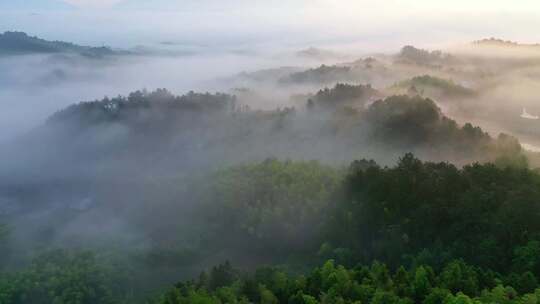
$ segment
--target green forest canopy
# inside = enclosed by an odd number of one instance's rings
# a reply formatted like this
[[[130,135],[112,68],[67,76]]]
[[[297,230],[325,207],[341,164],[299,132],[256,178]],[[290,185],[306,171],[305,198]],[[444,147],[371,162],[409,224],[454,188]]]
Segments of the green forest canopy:
[[[380,167],[375,162],[363,160],[353,162],[347,171],[337,171],[324,167],[315,162],[299,163],[270,160],[257,164],[234,167],[217,173],[206,181],[212,190],[202,187],[204,203],[200,212],[216,219],[214,230],[228,235],[216,233],[206,244],[213,250],[220,246],[231,246],[257,256],[274,247],[272,254],[280,256],[284,270],[261,269],[253,274],[235,271],[228,263],[215,268],[195,282],[181,283],[155,300],[160,303],[240,303],[247,301],[262,303],[351,303],[355,302],[382,303],[453,303],[457,301],[476,301],[489,303],[494,299],[517,301],[534,299],[540,273],[540,204],[540,174],[527,168],[486,164],[474,164],[460,169],[450,164],[423,162],[408,153],[393,167]],[[5,272],[0,281],[0,298],[3,303],[103,303],[143,302],[144,296],[134,290],[127,266],[89,253],[63,252],[48,253],[34,260],[30,267],[14,272]],[[301,227],[314,219],[323,224],[300,238],[287,232],[290,227]],[[292,263],[312,267],[329,259],[322,268],[291,274]],[[279,250],[284,242],[296,251]],[[204,226],[209,221],[202,221],[198,224]],[[382,262],[372,264],[374,258]]]

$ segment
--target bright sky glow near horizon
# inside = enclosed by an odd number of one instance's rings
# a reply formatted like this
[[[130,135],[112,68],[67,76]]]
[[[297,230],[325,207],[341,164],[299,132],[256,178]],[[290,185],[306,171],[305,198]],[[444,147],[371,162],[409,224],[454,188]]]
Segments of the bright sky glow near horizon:
[[[165,40],[192,42],[203,42],[240,44],[245,43],[319,44],[369,44],[370,48],[390,49],[409,41],[425,46],[446,44],[490,37],[497,37],[525,42],[540,42],[540,0],[455,0],[451,1],[431,0],[291,0],[287,1],[271,0],[111,0],[0,0],[0,31],[19,30],[50,39],[67,40],[79,43],[124,46],[150,43]]]

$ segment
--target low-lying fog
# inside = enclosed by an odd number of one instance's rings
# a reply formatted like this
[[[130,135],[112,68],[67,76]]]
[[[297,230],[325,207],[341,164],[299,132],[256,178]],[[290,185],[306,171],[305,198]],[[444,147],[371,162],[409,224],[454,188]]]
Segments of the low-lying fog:
[[[334,1],[318,0],[305,5],[304,1],[290,1],[283,3],[272,1],[181,1],[33,1],[29,2],[9,1],[0,4],[0,27],[4,30],[23,30],[51,40],[66,40],[89,45],[109,45],[126,49],[141,44],[159,48],[167,52],[185,52],[184,56],[123,58],[102,62],[34,56],[0,58],[0,101],[5,109],[0,114],[0,141],[34,127],[47,116],[66,105],[80,101],[127,93],[136,89],[165,87],[177,94],[191,90],[215,91],[230,89],[215,83],[215,79],[246,71],[285,66],[316,66],[325,60],[313,60],[305,62],[290,53],[313,46],[325,48],[329,44],[339,54],[348,54],[347,59],[332,58],[325,63],[335,63],[377,52],[396,52],[401,45],[439,46],[475,39],[496,33],[506,37],[532,40],[534,36],[526,36],[522,30],[537,24],[538,19],[528,7],[537,5],[533,0],[509,10],[503,1],[478,1],[473,4],[466,1],[449,4],[430,1],[396,1],[377,3],[370,1],[341,1],[339,6]],[[501,18],[514,27],[501,27]],[[466,14],[454,7],[466,7]]]
[[[460,57],[459,62],[443,68],[392,65],[391,51],[386,55],[373,55],[383,64],[381,68],[370,72],[358,73],[355,78],[336,78],[313,83],[309,81],[291,86],[282,86],[275,81],[295,72],[300,72],[310,68],[317,68],[321,65],[348,64],[362,58],[367,58],[371,53],[336,47],[326,49],[310,48],[301,49],[285,48],[268,50],[259,46],[245,47],[241,49],[211,48],[198,45],[178,45],[173,42],[163,42],[147,51],[154,53],[146,55],[120,56],[97,59],[86,58],[74,55],[33,55],[0,57],[0,100],[4,108],[0,115],[0,141],[5,141],[28,131],[44,122],[47,117],[70,104],[127,94],[140,89],[166,88],[175,94],[182,94],[192,90],[198,92],[222,92],[235,94],[236,89],[249,89],[257,93],[257,98],[251,98],[248,103],[252,108],[269,109],[300,104],[290,104],[290,97],[300,94],[312,93],[326,86],[332,86],[338,82],[357,84],[370,84],[378,89],[383,90],[407,78],[427,74],[451,80],[478,93],[470,100],[447,103],[444,96],[432,96],[446,114],[462,123],[471,122],[481,126],[494,135],[502,131],[518,136],[530,147],[539,146],[534,125],[539,121],[520,118],[523,107],[536,116],[540,111],[537,95],[539,88],[540,69],[537,64],[538,50],[534,49],[503,51],[492,48],[477,49],[453,47],[446,51]]]
[[[180,94],[189,90],[204,91],[228,90],[214,81],[218,77],[225,77],[238,71],[263,67],[265,63],[271,60],[256,56],[233,54],[223,54],[219,56],[195,55],[171,57],[129,57],[109,58],[105,60],[87,59],[76,56],[46,55],[34,55],[0,58],[0,97],[3,109],[0,115],[0,140],[4,140],[26,131],[44,121],[46,117],[67,106],[74,103],[99,99],[105,96],[113,97],[120,94],[125,95],[133,91],[144,88],[151,90],[157,88],[164,87]]]
[[[234,80],[236,75],[243,72],[254,72],[261,69],[285,67],[296,67],[298,70],[317,66],[323,63],[329,64],[354,58],[350,53],[329,51],[322,54],[311,54],[309,49],[285,49],[268,51],[257,48],[223,49],[185,45],[178,46],[171,42],[164,43],[148,49],[149,55],[127,55],[95,59],[74,55],[44,55],[0,56],[0,99],[3,109],[0,113],[0,141],[4,141],[29,130],[45,121],[48,116],[70,104],[127,94],[140,89],[166,88],[177,95],[190,91],[203,92],[228,92],[236,86],[242,87],[245,83]],[[273,108],[277,106],[284,106],[283,102],[274,99],[272,104],[258,104],[263,108]],[[280,92],[276,95],[284,97],[290,92]]]

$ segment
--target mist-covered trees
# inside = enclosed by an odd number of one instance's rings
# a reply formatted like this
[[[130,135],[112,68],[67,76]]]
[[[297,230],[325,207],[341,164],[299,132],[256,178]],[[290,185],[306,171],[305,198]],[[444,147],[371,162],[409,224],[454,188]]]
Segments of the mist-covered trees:
[[[523,166],[527,166],[527,160],[518,141],[514,137],[504,134],[495,139],[478,127],[473,126],[469,123],[460,126],[453,120],[444,115],[432,99],[415,96],[399,95],[376,101],[365,110],[362,114],[368,124],[369,132],[371,140],[394,148],[403,147],[419,152],[423,151],[433,155],[447,155],[446,159],[477,161],[497,161],[501,164],[505,163]]]
[[[448,137],[457,131],[457,125],[452,121],[443,116],[439,109],[433,101],[429,99],[425,99],[418,96],[412,97],[404,96],[394,96],[374,102],[367,110],[365,114],[366,119],[373,128],[373,136],[379,140],[383,139],[390,144],[432,144],[439,140],[447,141],[452,139]],[[447,134],[440,134],[443,132]]]
[[[201,114],[209,114],[221,111],[232,110],[235,105],[235,97],[227,94],[220,94],[200,93],[190,92],[181,96],[177,96],[164,89],[158,89],[151,92],[145,90],[132,92],[126,97],[119,96],[114,98],[105,98],[99,101],[85,102],[73,105],[56,113],[49,118],[48,123],[60,123],[69,122],[89,127],[102,123],[120,122],[136,124],[147,123],[145,124],[159,125],[160,121],[171,122],[170,120],[179,118],[178,115]]]
[[[122,273],[122,269],[106,263],[99,259],[91,252],[73,252],[61,250],[55,250],[46,253],[34,259],[29,267],[16,273],[0,274],[0,303],[7,304],[21,304],[25,303],[40,304],[65,303],[83,304],[98,303],[111,304],[122,303],[129,298],[130,293],[127,282],[129,278],[126,273]]]
[[[353,85],[338,83],[332,88],[326,88],[318,91],[308,102],[312,102],[312,105],[320,108],[334,110],[340,107],[349,106],[362,108],[371,99],[377,96],[380,93],[369,85]]]
[[[284,68],[255,72],[220,81],[224,85],[233,82],[239,98],[228,94],[191,92],[178,96],[164,89],[136,91],[128,95],[81,103],[57,112],[45,123],[0,150],[0,304],[123,303],[214,303],[495,304],[538,304],[540,295],[540,180],[539,173],[527,168],[528,162],[517,139],[503,134],[495,138],[471,123],[458,124],[450,115],[461,121],[490,122],[489,130],[523,128],[521,134],[534,135],[534,119],[513,123],[495,121],[518,118],[522,106],[535,113],[534,103],[537,57],[449,55],[405,46],[397,56],[377,55],[352,62],[311,68]],[[27,64],[3,64],[17,75],[5,79],[9,98],[29,96],[27,88],[63,83],[40,97],[52,105],[62,101],[58,90],[100,78],[99,84],[123,84],[122,69],[88,69],[88,61],[74,55],[97,56],[119,54],[106,48],[88,48],[60,42],[52,42],[13,32],[0,35],[0,55],[26,53],[63,54],[55,56],[32,56]],[[37,63],[46,67],[28,73],[22,68]],[[320,57],[323,52],[311,49],[301,55]],[[294,109],[287,98],[296,93]],[[174,59],[161,60],[160,70]]]
[[[89,239],[109,245],[128,234],[129,243],[121,254],[133,268],[133,279],[116,277],[124,268],[103,262],[102,256],[81,256],[63,252],[27,264],[30,257],[17,256],[20,263],[0,273],[4,302],[17,303],[34,296],[45,302],[110,303],[127,297],[143,302],[150,288],[191,276],[202,268],[208,269],[198,282],[180,284],[161,298],[163,303],[355,303],[422,303],[445,303],[447,298],[458,302],[480,297],[483,290],[487,299],[496,285],[512,285],[519,295],[535,290],[540,269],[537,257],[540,228],[538,224],[539,176],[528,168],[518,140],[504,134],[495,139],[471,124],[460,125],[443,115],[433,100],[417,96],[394,96],[364,103],[374,90],[369,86],[338,85],[318,93],[317,102],[330,105],[322,111],[315,106],[310,110],[282,109],[262,111],[239,106],[234,95],[189,93],[181,97],[164,90],[134,92],[128,96],[74,105],[54,115],[43,128],[26,137],[17,159],[29,156],[22,171],[2,172],[1,192],[5,199],[18,207],[1,216],[19,239],[31,240],[28,252],[59,244],[85,248]],[[261,270],[253,280],[225,265],[209,267],[228,259],[249,271],[262,263],[283,264],[292,272],[303,273],[315,264],[331,258],[348,267],[378,259],[384,263],[352,270],[329,263],[311,277],[292,277],[284,272]],[[413,150],[430,159],[451,159],[459,164],[423,162],[411,154],[404,155],[396,166],[384,167],[394,155]],[[339,166],[368,153],[386,160],[384,164],[366,160],[353,162],[348,172]],[[350,98],[365,104],[352,110],[339,102]],[[114,232],[110,242],[102,239],[102,231]],[[458,166],[476,160],[493,163]],[[70,190],[68,194],[58,190],[59,185]],[[8,250],[21,250],[7,242]]]
[[[355,158],[368,157],[385,162],[392,161],[405,152],[411,151],[428,160],[446,160],[461,164],[477,161],[494,161],[505,151],[506,162],[517,162],[514,156],[524,159],[520,150],[503,148],[503,142],[515,146],[507,136],[504,140],[495,140],[479,128],[468,124],[461,126],[443,114],[433,100],[417,96],[398,95],[376,100],[379,93],[369,85],[357,85],[337,84],[334,88],[321,90],[309,99],[307,109],[298,110],[290,108],[263,111],[250,109],[239,103],[235,96],[225,94],[191,93],[177,96],[163,89],[152,92],[139,91],[131,93],[128,97],[105,98],[99,101],[86,102],[71,106],[53,115],[45,126],[26,136],[25,146],[46,145],[40,149],[44,159],[48,157],[44,153],[57,147],[63,147],[62,151],[55,151],[50,159],[63,155],[62,160],[87,157],[102,164],[107,163],[108,171],[128,161],[142,163],[157,158],[167,163],[166,167],[201,167],[220,163],[233,164],[245,159],[261,160],[268,158],[316,159],[328,163],[344,164]],[[124,151],[131,152],[120,160],[113,157]],[[28,151],[30,162],[40,159]]]
[[[353,76],[352,68],[348,66],[337,66],[339,65],[328,66],[323,64],[319,67],[299,72],[295,72],[289,75],[283,77],[279,79],[279,82],[283,84],[310,84],[308,83],[318,84],[335,83],[335,82],[351,80]]]
[[[408,45],[403,47],[397,57],[396,61],[400,63],[415,64],[420,65],[433,66],[438,67],[442,62],[451,58],[451,56],[447,54],[443,54],[442,52],[437,50],[433,51],[426,50],[417,48],[413,46]]]
[[[432,76],[430,75],[424,75],[420,76],[416,76],[410,79],[398,83],[393,87],[410,90],[412,87],[418,94],[434,98],[450,98],[454,99],[461,98],[467,98],[474,97],[476,93],[471,89],[458,84],[451,80]]]
[[[269,159],[262,162],[237,166],[219,171],[202,181],[206,186],[202,188],[202,194],[208,231],[215,233],[213,243],[233,244],[237,247],[256,252],[261,256],[268,255],[280,256],[298,252],[313,251],[318,247],[321,225],[332,196],[340,184],[342,175],[340,170],[325,166],[315,162],[297,162]]]
[[[9,228],[4,224],[0,223],[0,271],[2,271],[3,267],[7,266],[7,265],[6,261],[10,253],[9,250]]]
[[[538,217],[540,213],[540,174],[529,169],[513,165],[475,164],[460,168],[448,163],[424,162],[407,153],[394,167],[382,167],[373,161],[361,160],[353,162],[344,176],[342,171],[313,162],[297,162],[272,160],[236,166],[197,178],[190,186],[192,204],[176,210],[170,204],[168,212],[178,221],[185,221],[189,230],[172,231],[194,241],[190,246],[194,255],[206,257],[212,261],[227,257],[235,259],[243,268],[252,269],[254,263],[275,262],[286,266],[287,271],[264,267],[250,275],[233,269],[230,263],[208,268],[196,281],[180,283],[156,299],[157,303],[327,303],[448,303],[456,301],[492,301],[509,291],[508,300],[531,300],[536,294],[540,272],[540,227]],[[54,251],[34,259],[29,266],[0,272],[0,303],[122,303],[128,299],[134,304],[148,299],[147,278],[158,279],[150,268],[177,270],[179,278],[186,263],[202,263],[200,258],[182,258],[169,249],[168,254],[123,255],[123,264],[113,263],[106,257],[78,251]],[[164,248],[179,246],[178,242],[168,243],[166,238],[159,239],[158,231],[153,232]],[[312,271],[306,269],[329,258],[337,260]],[[152,212],[158,212],[160,204],[154,203]],[[176,229],[172,222],[163,226]],[[348,269],[335,263],[353,267]]]

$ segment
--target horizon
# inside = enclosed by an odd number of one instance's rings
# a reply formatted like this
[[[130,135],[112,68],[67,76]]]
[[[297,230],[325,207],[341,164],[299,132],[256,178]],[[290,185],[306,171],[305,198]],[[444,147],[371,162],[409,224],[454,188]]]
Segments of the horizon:
[[[285,46],[366,49],[370,51],[391,51],[402,45],[413,44],[427,48],[439,48],[484,38],[493,37],[525,43],[540,42],[540,35],[534,29],[540,27],[540,6],[538,2],[526,0],[517,6],[508,1],[471,1],[458,0],[451,3],[427,1],[384,1],[380,3],[347,0],[335,2],[326,0],[308,1],[301,0],[289,1],[285,4],[274,1],[247,1],[237,0],[224,3],[210,0],[200,1],[175,1],[103,0],[99,1],[77,0],[33,0],[29,1],[12,1],[0,3],[0,31],[22,31],[49,40],[62,40],[84,45],[108,45],[119,48],[156,44],[162,41],[175,41],[194,44],[209,43],[214,45],[239,44],[250,46]],[[504,26],[512,23],[512,27]]]

